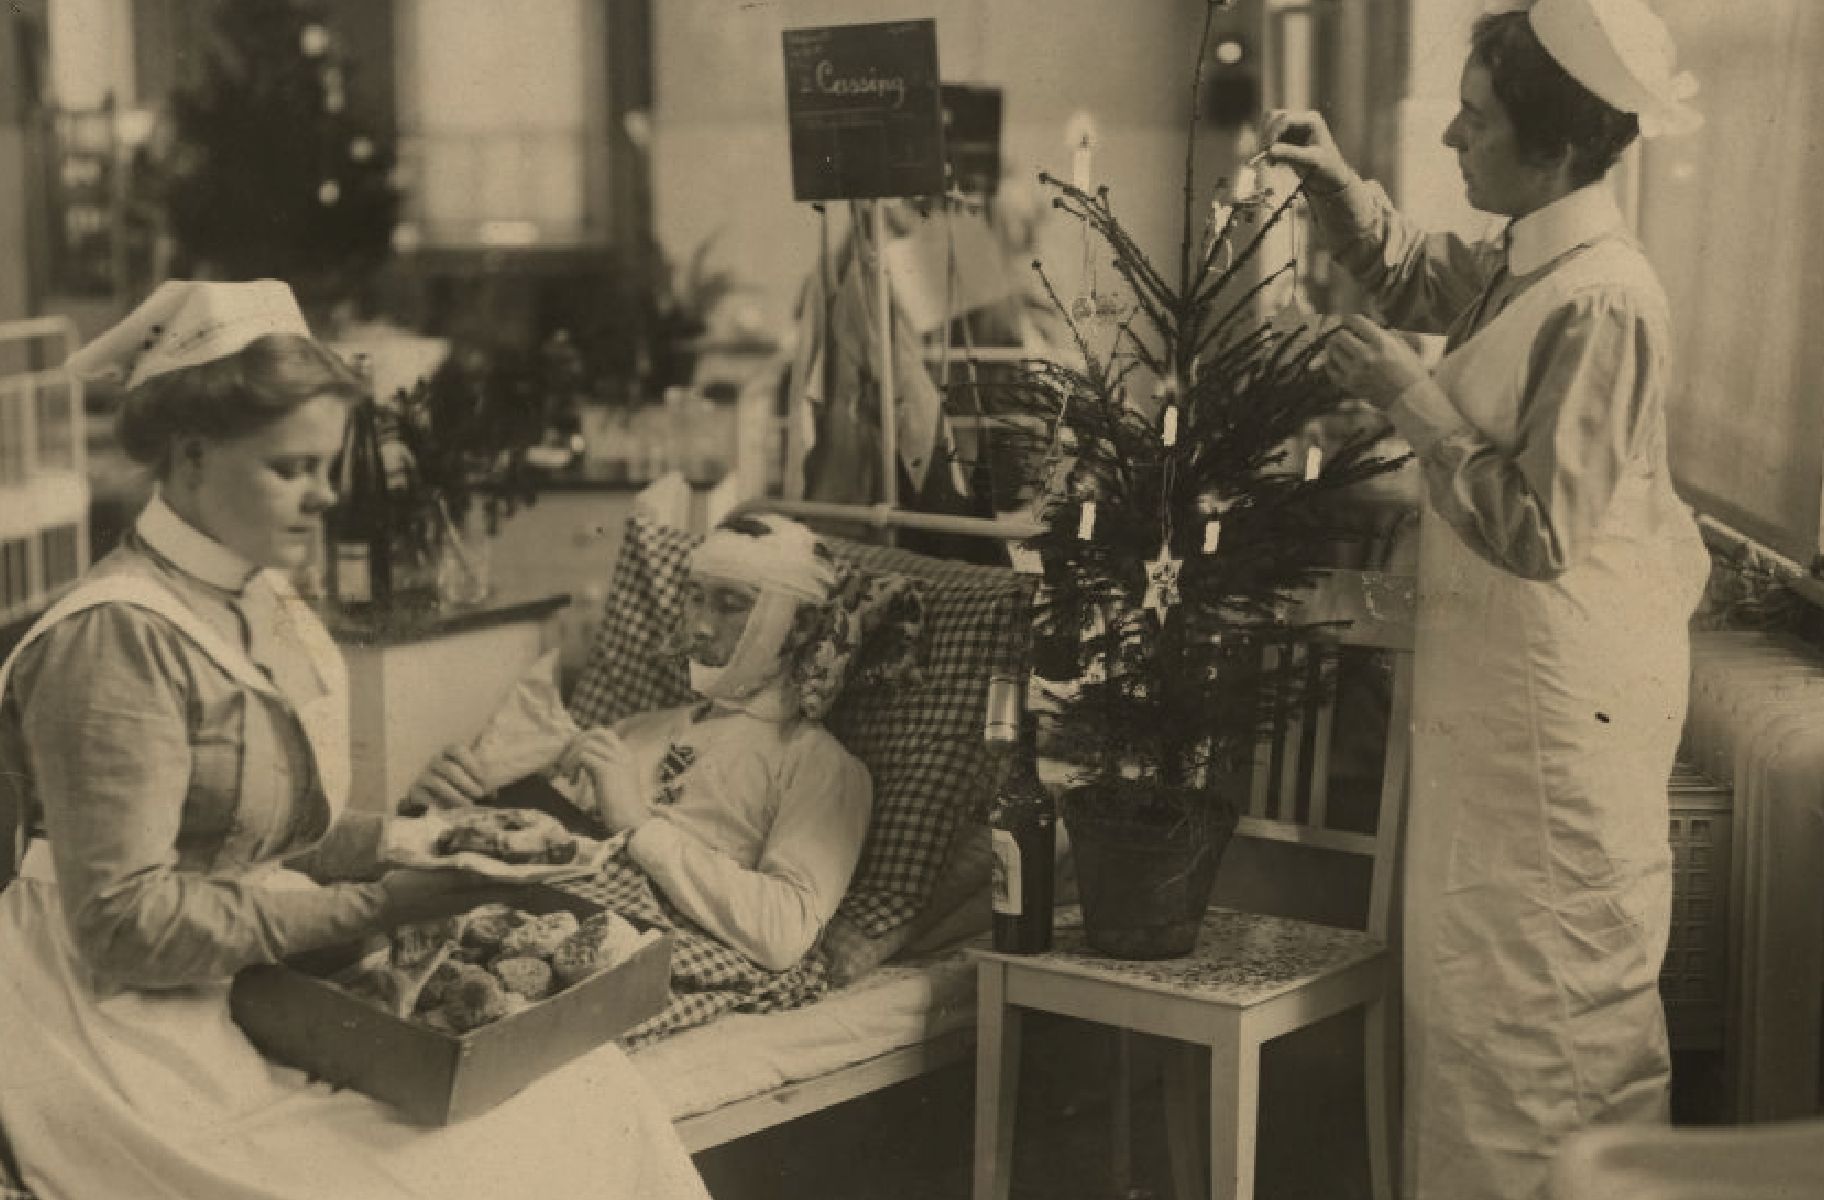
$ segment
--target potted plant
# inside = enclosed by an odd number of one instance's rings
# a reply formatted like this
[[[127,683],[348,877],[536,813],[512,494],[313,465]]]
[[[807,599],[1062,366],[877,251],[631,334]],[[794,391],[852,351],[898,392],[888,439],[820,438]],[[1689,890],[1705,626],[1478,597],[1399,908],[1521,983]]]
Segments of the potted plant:
[[[582,370],[574,349],[563,336],[555,336],[536,352],[461,348],[413,388],[400,391],[378,410],[381,440],[387,446],[388,490],[400,544],[420,563],[419,577],[434,580],[441,598],[460,603],[478,603],[490,589],[484,538],[470,535],[470,519],[478,504],[487,537],[521,505],[535,503],[542,472],[536,459],[556,418],[580,385]]]
[[[1056,697],[1055,738],[1079,769],[1061,807],[1077,861],[1087,940],[1104,954],[1140,958],[1175,956],[1192,950],[1222,851],[1235,825],[1259,741],[1312,684],[1269,669],[1266,651],[1306,632],[1287,618],[1300,590],[1312,584],[1340,536],[1338,493],[1400,464],[1374,454],[1378,430],[1348,439],[1317,463],[1303,452],[1305,431],[1347,403],[1316,366],[1326,335],[1258,312],[1259,299],[1293,267],[1260,270],[1262,247],[1299,195],[1239,197],[1194,241],[1192,155],[1187,148],[1181,257],[1175,285],[1148,259],[1112,212],[1107,186],[1092,191],[1042,174],[1057,207],[1080,222],[1112,251],[1126,302],[1064,305],[1039,262],[1033,265],[1075,342],[1076,357],[1030,359],[1007,394],[1049,490],[1039,506],[1044,531],[1027,544],[1042,556],[1048,595],[1039,614],[1039,638],[1078,661],[1079,677]],[[1114,325],[1107,348],[1091,344],[1097,317]],[[1134,398],[1150,378],[1152,402]]]

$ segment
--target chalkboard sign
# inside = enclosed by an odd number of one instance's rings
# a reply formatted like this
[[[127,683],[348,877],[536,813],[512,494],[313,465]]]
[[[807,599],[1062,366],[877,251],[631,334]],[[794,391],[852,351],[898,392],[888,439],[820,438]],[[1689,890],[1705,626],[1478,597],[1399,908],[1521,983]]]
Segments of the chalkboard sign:
[[[1000,146],[1002,122],[1002,92],[999,88],[946,84],[942,88],[945,151],[953,186],[967,195],[991,199],[996,192],[1001,174]]]
[[[788,30],[783,33],[794,196],[802,201],[933,195],[944,192],[945,174],[935,21],[930,19]]]

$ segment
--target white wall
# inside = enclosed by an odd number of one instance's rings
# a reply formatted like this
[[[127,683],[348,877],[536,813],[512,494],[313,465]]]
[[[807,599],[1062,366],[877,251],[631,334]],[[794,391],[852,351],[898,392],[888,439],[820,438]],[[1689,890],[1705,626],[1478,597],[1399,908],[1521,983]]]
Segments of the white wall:
[[[131,107],[134,97],[133,25],[131,0],[50,0],[48,7],[49,46],[51,62],[50,87],[56,103],[63,108],[84,109],[99,108],[110,91],[123,106]]]
[[[1410,0],[1409,94],[1401,106],[1398,175],[1400,185],[1394,198],[1409,215],[1428,225],[1471,234],[1488,233],[1494,221],[1468,207],[1453,153],[1441,144],[1442,133],[1456,111],[1461,73],[1468,52],[1470,27],[1485,8],[1478,0]]]
[[[937,19],[941,73],[945,81],[994,85],[1004,89],[1003,155],[1013,181],[1032,185],[1041,167],[1068,178],[1071,163],[1065,124],[1079,109],[1090,113],[1101,130],[1094,173],[1112,188],[1116,210],[1148,251],[1175,263],[1188,86],[1203,5],[1192,0],[906,0],[772,0],[663,0],[655,5],[654,221],[661,240],[674,257],[686,256],[705,236],[719,235],[713,260],[761,289],[754,301],[776,330],[787,320],[799,283],[816,262],[817,226],[812,209],[791,199],[781,32],[803,26],[929,17]],[[1076,224],[1055,213],[1046,223],[1041,255],[1067,297],[1075,293],[1084,255]]]

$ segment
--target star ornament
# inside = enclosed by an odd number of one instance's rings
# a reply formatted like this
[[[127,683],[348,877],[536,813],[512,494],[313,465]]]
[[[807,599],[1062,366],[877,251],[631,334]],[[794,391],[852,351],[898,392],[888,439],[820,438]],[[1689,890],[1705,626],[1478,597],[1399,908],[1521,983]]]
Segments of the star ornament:
[[[1180,560],[1171,554],[1169,547],[1162,546],[1158,556],[1146,564],[1147,585],[1141,608],[1153,611],[1162,622],[1170,609],[1180,601],[1179,578],[1182,564]]]

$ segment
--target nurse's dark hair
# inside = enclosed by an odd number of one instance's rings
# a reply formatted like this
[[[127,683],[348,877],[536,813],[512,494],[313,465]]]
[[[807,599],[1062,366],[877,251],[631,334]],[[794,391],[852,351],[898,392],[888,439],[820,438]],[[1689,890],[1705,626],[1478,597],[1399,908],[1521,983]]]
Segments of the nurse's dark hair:
[[[1540,43],[1524,11],[1482,15],[1473,26],[1471,57],[1490,72],[1492,88],[1514,128],[1520,152],[1527,161],[1543,166],[1558,162],[1568,153],[1571,182],[1580,188],[1604,177],[1639,134],[1638,119],[1611,106],[1569,75]]]
[[[124,454],[161,475],[169,465],[173,448],[187,438],[226,439],[249,435],[278,421],[317,397],[330,396],[351,404],[366,394],[360,377],[334,353],[312,339],[294,334],[265,335],[225,358],[156,375],[127,392],[117,415],[117,435]]]

